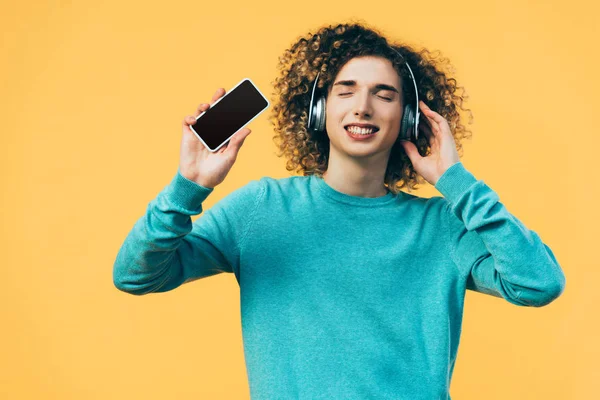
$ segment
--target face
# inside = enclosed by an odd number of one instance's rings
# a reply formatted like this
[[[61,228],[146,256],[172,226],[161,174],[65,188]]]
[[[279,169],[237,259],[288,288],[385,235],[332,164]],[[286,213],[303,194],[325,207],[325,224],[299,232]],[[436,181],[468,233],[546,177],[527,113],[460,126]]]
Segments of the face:
[[[369,158],[381,155],[388,156],[399,134],[401,117],[403,109],[401,95],[402,91],[400,77],[388,59],[376,56],[362,56],[351,59],[339,72],[329,90],[326,102],[326,130],[329,137],[331,150],[355,158]],[[354,123],[359,123],[375,125],[379,129],[376,133],[361,140],[353,139],[345,126]]]

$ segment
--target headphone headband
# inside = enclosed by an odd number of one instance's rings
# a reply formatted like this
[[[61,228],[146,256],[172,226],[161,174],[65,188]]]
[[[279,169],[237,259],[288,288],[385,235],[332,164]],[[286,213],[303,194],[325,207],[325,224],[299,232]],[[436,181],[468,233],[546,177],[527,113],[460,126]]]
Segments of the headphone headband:
[[[418,132],[418,125],[420,118],[419,104],[418,91],[415,78],[411,68],[407,61],[405,59],[403,55],[391,46],[387,46],[399,55],[404,61],[404,62],[408,69],[411,76],[411,80],[412,80],[415,92],[415,97],[416,101],[415,108],[415,120],[416,118],[415,127],[415,134],[419,133]]]

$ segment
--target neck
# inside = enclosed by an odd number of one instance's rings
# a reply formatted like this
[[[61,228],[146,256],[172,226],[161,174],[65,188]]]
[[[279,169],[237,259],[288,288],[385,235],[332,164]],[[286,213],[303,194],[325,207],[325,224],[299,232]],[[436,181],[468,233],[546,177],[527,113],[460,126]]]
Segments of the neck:
[[[384,156],[368,159],[360,159],[349,157],[339,157],[336,152],[330,151],[327,171],[323,174],[323,178],[328,185],[339,192],[354,196],[373,198],[378,197],[385,196],[389,191],[384,185],[385,172],[387,167],[388,157]]]

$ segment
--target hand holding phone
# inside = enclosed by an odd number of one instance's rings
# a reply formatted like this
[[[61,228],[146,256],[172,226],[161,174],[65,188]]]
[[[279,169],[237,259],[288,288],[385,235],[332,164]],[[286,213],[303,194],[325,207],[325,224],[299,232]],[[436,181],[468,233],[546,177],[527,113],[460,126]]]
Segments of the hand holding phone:
[[[210,108],[196,117],[196,122],[190,126],[191,131],[195,133],[198,138],[206,147],[210,152],[216,152],[220,147],[224,145],[240,130],[268,108],[269,102],[252,81],[250,78],[243,78],[225,95],[219,98]]]
[[[203,186],[208,188],[212,188],[221,183],[229,172],[245,139],[252,131],[248,128],[244,128],[238,131],[231,137],[229,141],[221,146],[218,151],[210,151],[205,144],[196,137],[197,134],[190,129],[190,125],[195,124],[199,116],[225,95],[225,89],[219,88],[215,93],[210,104],[205,103],[200,104],[193,116],[186,116],[183,122],[183,135],[181,143],[179,169],[182,176]]]

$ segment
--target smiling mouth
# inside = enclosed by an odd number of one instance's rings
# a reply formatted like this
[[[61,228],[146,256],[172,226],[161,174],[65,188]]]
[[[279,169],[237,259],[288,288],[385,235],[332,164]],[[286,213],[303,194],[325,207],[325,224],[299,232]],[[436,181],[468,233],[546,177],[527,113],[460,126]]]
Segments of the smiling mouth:
[[[344,128],[347,132],[357,135],[368,135],[373,134],[379,131],[379,128],[376,127],[362,128],[351,125],[344,126]],[[352,127],[352,129],[349,128]]]
[[[369,133],[369,131],[365,131],[368,133],[360,133],[360,131],[351,131],[346,128],[344,128],[348,136],[349,136],[354,139],[360,140],[369,138],[374,137],[379,130],[380,129],[376,129]]]

